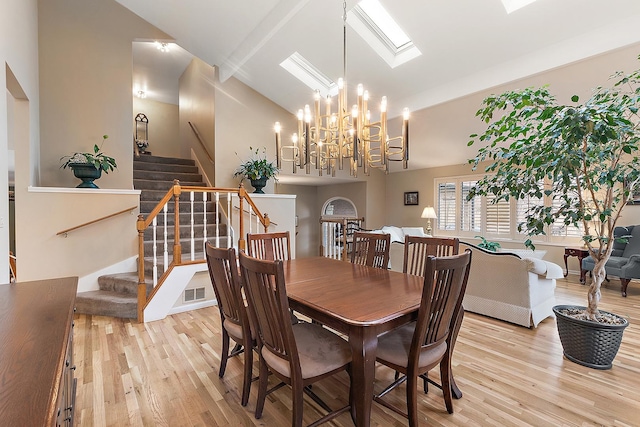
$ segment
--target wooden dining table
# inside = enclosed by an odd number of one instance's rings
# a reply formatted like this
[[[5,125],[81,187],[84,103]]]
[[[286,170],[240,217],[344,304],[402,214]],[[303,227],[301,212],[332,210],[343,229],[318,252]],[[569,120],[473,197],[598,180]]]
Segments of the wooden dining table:
[[[322,257],[314,257],[284,261],[283,266],[288,297],[291,308],[327,326],[347,335],[352,351],[352,379],[353,399],[352,416],[357,426],[369,426],[372,403],[376,353],[378,342],[378,335],[416,319],[420,303],[424,279],[420,277],[351,263]]]

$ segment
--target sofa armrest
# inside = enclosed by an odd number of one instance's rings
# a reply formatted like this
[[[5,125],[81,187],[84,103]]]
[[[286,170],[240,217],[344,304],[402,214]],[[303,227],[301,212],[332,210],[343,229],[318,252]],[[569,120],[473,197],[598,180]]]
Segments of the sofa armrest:
[[[564,275],[561,267],[554,263],[536,258],[522,258],[527,264],[527,271],[543,276],[548,279],[559,279],[564,277]]]

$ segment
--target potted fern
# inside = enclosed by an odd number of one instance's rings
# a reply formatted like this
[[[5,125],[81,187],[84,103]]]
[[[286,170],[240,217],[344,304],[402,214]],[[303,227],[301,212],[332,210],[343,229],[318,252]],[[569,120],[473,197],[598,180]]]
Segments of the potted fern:
[[[99,188],[94,182],[94,180],[100,178],[103,171],[107,174],[118,167],[114,158],[106,155],[102,151],[102,146],[108,137],[106,134],[102,136],[103,140],[101,145],[94,144],[93,152],[76,152],[68,156],[63,156],[60,160],[64,162],[60,167],[64,169],[69,168],[74,172],[74,176],[82,180],[82,183],[77,186],[77,188]]]
[[[261,156],[258,148],[254,149],[250,146],[249,148],[252,152],[250,159],[242,163],[234,173],[234,177],[241,176],[250,180],[251,184],[254,188],[254,193],[264,194],[263,188],[266,186],[268,180],[272,178],[276,178],[279,170],[273,161],[269,162],[266,158],[266,148],[263,147],[262,154]]]
[[[623,331],[629,322],[624,318],[598,309],[601,285],[606,276],[605,266],[611,255],[615,238],[614,231],[623,210],[640,179],[640,162],[638,156],[640,133],[638,112],[640,108],[640,69],[629,74],[617,73],[612,87],[597,87],[587,102],[581,103],[575,94],[567,104],[558,103],[547,87],[508,91],[502,94],[487,97],[477,114],[488,126],[484,133],[472,135],[468,145],[483,143],[475,158],[468,161],[476,168],[488,161],[484,177],[468,195],[468,201],[477,195],[494,197],[494,203],[514,199],[546,200],[546,204],[530,205],[524,222],[517,226],[529,236],[545,234],[551,224],[560,222],[567,226],[582,227],[583,241],[595,263],[587,296],[587,305],[575,307],[558,306],[554,308],[559,332],[565,355],[570,360],[593,368],[609,369],[619,347]],[[531,249],[536,249],[528,238],[524,244]]]

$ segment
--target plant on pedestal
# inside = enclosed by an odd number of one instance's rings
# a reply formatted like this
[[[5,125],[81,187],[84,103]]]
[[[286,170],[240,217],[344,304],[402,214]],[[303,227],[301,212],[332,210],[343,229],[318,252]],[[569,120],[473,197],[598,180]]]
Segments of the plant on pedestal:
[[[106,155],[102,152],[102,146],[108,137],[108,135],[102,135],[103,140],[101,146],[94,145],[93,153],[85,152],[76,152],[71,155],[62,157],[59,161],[64,161],[60,168],[64,169],[68,167],[73,170],[75,176],[83,181],[77,188],[99,188],[94,184],[94,180],[100,178],[102,171],[107,174],[117,168],[115,159]]]
[[[266,148],[263,146],[262,157],[259,153],[259,149],[257,147],[255,150],[251,147],[248,148],[252,151],[252,155],[250,159],[242,163],[234,173],[234,177],[241,176],[250,180],[252,185],[255,189],[254,193],[263,194],[262,188],[266,186],[268,179],[272,178],[276,179],[279,170],[273,161],[271,162],[267,161],[266,156]]]
[[[545,234],[553,223],[582,228],[584,233],[582,238],[595,262],[588,294],[588,305],[582,309],[579,316],[591,322],[620,322],[623,330],[628,322],[623,318],[598,310],[601,293],[601,285],[606,276],[605,265],[610,257],[615,239],[614,229],[631,194],[638,185],[640,170],[638,151],[640,136],[638,111],[640,107],[640,69],[629,74],[617,73],[612,87],[597,87],[587,101],[581,104],[575,94],[567,105],[559,104],[546,87],[511,91],[487,97],[476,114],[489,126],[481,135],[473,134],[468,146],[478,142],[484,145],[470,162],[476,168],[488,161],[484,170],[486,174],[469,193],[467,201],[476,196],[490,196],[494,203],[516,199],[545,200],[542,204],[530,206],[526,214],[526,222],[519,224],[518,229],[530,236]],[[591,362],[586,357],[570,355],[562,335],[561,320],[558,316],[558,327],[567,357],[571,360],[593,367],[605,369],[611,367],[611,361]],[[525,243],[528,248],[535,249],[529,238]],[[617,341],[619,347],[622,334],[621,329]]]

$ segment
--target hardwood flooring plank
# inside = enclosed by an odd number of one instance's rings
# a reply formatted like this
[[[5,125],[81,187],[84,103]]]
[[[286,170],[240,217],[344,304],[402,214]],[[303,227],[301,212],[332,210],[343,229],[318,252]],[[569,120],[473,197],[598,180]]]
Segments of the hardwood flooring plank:
[[[614,279],[602,289],[601,309],[627,316],[630,321],[612,369],[604,371],[590,369],[564,359],[554,319],[546,319],[536,328],[529,329],[471,313],[465,315],[453,358],[453,371],[464,398],[454,401],[454,414],[447,414],[440,389],[431,386],[428,394],[419,393],[418,402],[421,424],[433,426],[568,426],[595,426],[640,427],[640,287],[636,281],[630,284],[627,298],[621,298],[618,279]],[[221,348],[221,327],[216,306],[178,314],[157,322],[139,324],[131,320],[82,315],[75,315],[74,344],[78,383],[76,407],[77,426],[146,426],[274,426],[291,425],[291,394],[289,388],[283,388],[268,396],[262,419],[253,418],[258,383],[253,383],[248,406],[240,406],[243,363],[242,356],[229,359],[224,379],[218,377]],[[348,399],[348,377],[345,373],[317,383],[314,387],[330,406],[338,407]],[[577,276],[570,275],[567,279],[557,281],[556,295],[558,304],[585,304],[587,288],[578,283]],[[374,403],[371,417],[373,426],[407,426],[406,419]],[[377,365],[374,390],[379,391],[393,378],[393,370]],[[322,415],[314,403],[305,398],[304,423],[308,424]],[[406,390],[403,386],[386,396],[389,401],[403,408]],[[339,427],[353,425],[349,414],[343,414],[327,425]],[[255,356],[254,375],[258,373],[258,362]],[[436,369],[430,376],[438,380]]]

